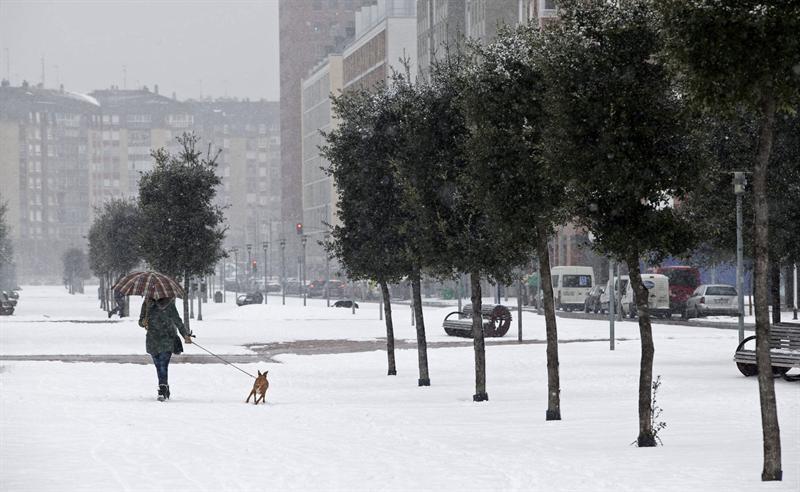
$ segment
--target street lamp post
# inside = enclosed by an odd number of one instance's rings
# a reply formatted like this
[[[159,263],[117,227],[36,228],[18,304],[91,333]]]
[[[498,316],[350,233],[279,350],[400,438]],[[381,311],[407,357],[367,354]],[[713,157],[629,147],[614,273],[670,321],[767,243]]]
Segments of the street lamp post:
[[[264,304],[268,304],[267,299],[269,296],[269,287],[267,283],[267,251],[269,248],[269,241],[265,241],[260,245],[264,247]]]
[[[306,307],[306,251],[307,237],[305,234],[301,236],[302,250],[302,282],[301,287],[303,294],[303,306]]]
[[[246,273],[246,277],[248,280],[252,278],[252,263],[251,256],[252,244],[248,243],[247,245],[246,243],[247,256],[248,260],[247,261],[245,273]]]
[[[330,259],[329,255],[326,250],[325,255],[326,281],[325,286],[325,291],[327,307],[330,307]],[[326,243],[328,238],[326,233]]]
[[[798,319],[798,293],[797,288],[798,290],[797,271],[797,265],[795,262],[793,270],[793,311],[793,319],[796,320]]]
[[[734,191],[736,198],[736,212],[737,228],[736,232],[737,242],[737,259],[736,276],[738,299],[738,335],[740,344],[744,338],[744,305],[743,282],[743,261],[742,218],[742,197],[745,191],[746,179],[744,172],[734,172],[733,185],[734,183]]]
[[[198,314],[197,318],[198,322],[203,320],[202,315],[202,304],[204,296],[205,281],[202,277],[199,279],[199,288],[200,286],[199,294],[197,297],[198,310]]]
[[[614,275],[614,269],[613,260],[609,257],[609,269],[610,287],[607,293],[609,301],[609,328],[610,350],[615,350],[615,313],[616,301],[615,297],[616,281]]]
[[[235,295],[234,302],[238,297],[238,289],[239,285],[238,272],[238,247],[237,249],[236,247],[231,250],[234,254],[235,277],[235,286],[234,292],[235,290]]]
[[[282,270],[281,279],[282,303],[285,306],[285,286],[286,288],[285,281],[286,272],[285,265],[285,250],[286,242],[285,238],[280,238],[279,242],[281,249],[281,265]]]

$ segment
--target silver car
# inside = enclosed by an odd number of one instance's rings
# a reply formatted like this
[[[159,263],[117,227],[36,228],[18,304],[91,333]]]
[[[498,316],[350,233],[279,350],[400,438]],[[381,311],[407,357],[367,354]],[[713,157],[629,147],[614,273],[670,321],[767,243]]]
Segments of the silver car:
[[[686,305],[686,318],[714,315],[723,315],[738,316],[738,309],[737,292],[734,286],[722,284],[704,284],[699,286],[687,300]]]

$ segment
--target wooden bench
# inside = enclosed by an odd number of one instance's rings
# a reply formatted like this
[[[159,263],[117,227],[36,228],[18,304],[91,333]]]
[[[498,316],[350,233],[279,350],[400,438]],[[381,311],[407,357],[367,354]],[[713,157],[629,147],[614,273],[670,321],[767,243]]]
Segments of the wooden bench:
[[[783,323],[770,326],[770,355],[773,373],[778,376],[785,375],[791,368],[800,368],[800,324]],[[744,339],[738,346],[734,355],[734,359],[740,372],[746,376],[753,376],[758,374],[755,346],[756,336],[751,336]],[[745,348],[745,345],[752,341],[751,348]]]
[[[508,332],[511,322],[511,312],[506,306],[489,304],[482,305],[481,313],[483,324],[484,337],[502,337]],[[451,336],[457,336],[467,338],[472,338],[472,304],[467,304],[461,312],[457,311],[449,313],[445,318],[443,322],[443,327],[446,333]],[[452,315],[458,315],[458,317],[451,319]]]

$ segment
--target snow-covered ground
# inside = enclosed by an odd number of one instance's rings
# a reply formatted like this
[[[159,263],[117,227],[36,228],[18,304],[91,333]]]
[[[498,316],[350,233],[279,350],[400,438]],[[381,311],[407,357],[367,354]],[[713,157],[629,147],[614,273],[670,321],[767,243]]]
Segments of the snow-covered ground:
[[[638,329],[635,323],[616,323],[616,350],[609,351],[607,322],[559,318],[560,344],[562,422],[546,422],[546,364],[544,343],[516,344],[516,314],[504,344],[487,346],[487,388],[491,401],[475,404],[472,347],[428,348],[432,387],[417,388],[417,350],[397,351],[398,376],[387,377],[385,351],[329,355],[281,355],[278,363],[242,364],[244,371],[269,370],[268,405],[244,404],[253,381],[232,367],[219,364],[174,364],[170,366],[171,400],[162,404],[155,400],[156,380],[153,365],[16,361],[0,360],[0,491],[129,490],[245,490],[338,489],[342,490],[479,489],[610,491],[800,491],[800,384],[775,380],[782,441],[784,481],[761,483],[762,449],[757,380],[740,375],[731,359],[738,340],[734,330],[655,324],[655,373],[663,379],[657,402],[667,428],[660,433],[664,446],[643,450],[631,445],[637,436]],[[60,287],[25,287],[15,316],[0,318],[0,355],[51,354],[144,354],[144,333],[133,318],[110,323],[91,294],[70,296]],[[363,304],[354,316],[348,309],[325,308],[325,300],[314,299],[304,308],[300,299],[271,297],[268,305],[238,307],[227,305],[204,304],[202,321],[191,320],[199,344],[220,355],[249,353],[244,344],[299,340],[372,340],[386,335],[375,304]],[[441,330],[441,320],[452,308],[426,308],[428,342],[455,341]],[[400,339],[415,340],[408,306],[395,306],[395,334]],[[525,341],[544,340],[543,318],[527,311],[523,316]],[[186,353],[204,353],[189,345]],[[138,298],[131,311],[138,315]]]

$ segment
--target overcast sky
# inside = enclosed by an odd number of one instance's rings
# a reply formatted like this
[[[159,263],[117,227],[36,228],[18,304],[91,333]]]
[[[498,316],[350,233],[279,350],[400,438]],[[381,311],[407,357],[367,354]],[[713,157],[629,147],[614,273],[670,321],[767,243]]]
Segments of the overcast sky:
[[[279,100],[278,13],[277,0],[46,0],[0,0],[0,75],[18,85],[24,80],[40,83],[44,56],[46,86],[56,88],[60,82],[70,91],[87,92],[116,85],[129,88],[159,85],[160,94],[171,95],[174,90],[179,99],[196,98],[202,95]]]

